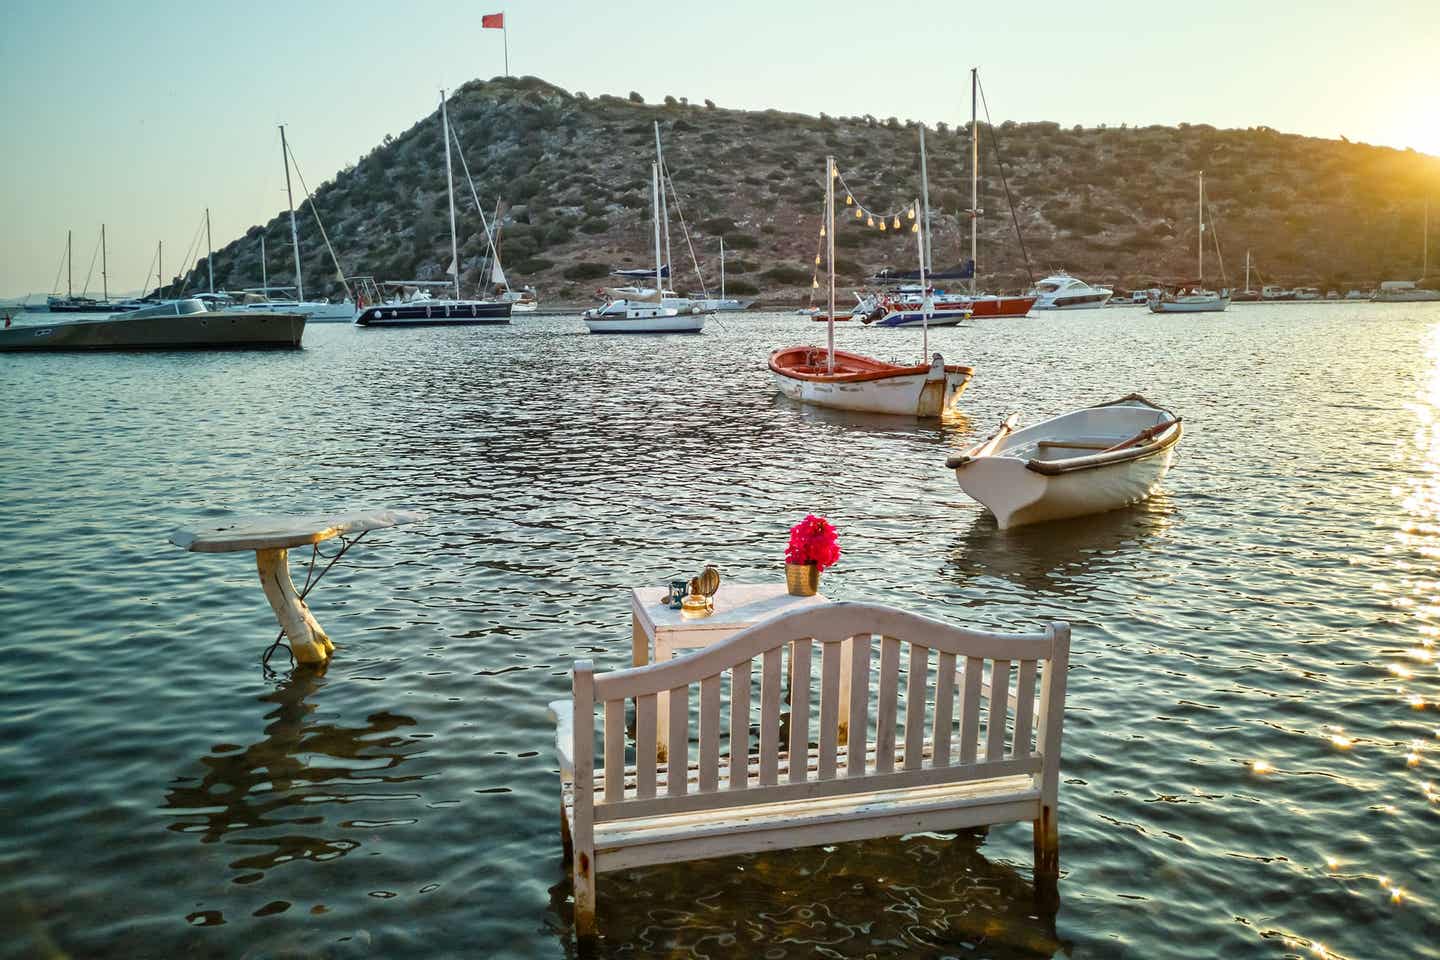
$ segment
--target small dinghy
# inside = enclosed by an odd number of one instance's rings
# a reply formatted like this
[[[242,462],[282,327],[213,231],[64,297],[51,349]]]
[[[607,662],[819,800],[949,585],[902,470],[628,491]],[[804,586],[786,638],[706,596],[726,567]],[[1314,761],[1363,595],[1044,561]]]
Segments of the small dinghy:
[[[945,463],[955,471],[962,490],[993,513],[1000,529],[1109,511],[1136,503],[1150,497],[1168,470],[1183,431],[1180,417],[1135,393],[1115,401],[1069,413],[1017,431],[1018,414],[1009,416],[989,438]]]

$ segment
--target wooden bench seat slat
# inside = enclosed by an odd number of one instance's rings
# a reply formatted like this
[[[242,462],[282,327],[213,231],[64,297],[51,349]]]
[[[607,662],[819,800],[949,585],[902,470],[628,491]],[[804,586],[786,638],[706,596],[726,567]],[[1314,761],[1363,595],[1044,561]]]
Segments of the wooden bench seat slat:
[[[989,702],[989,716],[987,722],[987,736],[986,759],[992,761],[1003,758],[1004,751],[1009,694],[1010,660],[998,659],[993,661]]]
[[[951,761],[951,745],[956,672],[954,654],[942,651],[937,653],[935,709],[931,738],[934,743],[934,765],[948,765]]]
[[[603,795],[606,802],[614,802],[621,799],[624,787],[626,734],[625,723],[625,700],[615,700],[606,702],[604,712],[604,791]]]
[[[1014,730],[1010,756],[1028,755],[1031,751],[1033,728],[1033,713],[1036,672],[1036,660],[1021,660],[1018,670]]]
[[[689,728],[689,686],[673,687],[668,693],[669,707],[667,747],[667,765],[671,768],[688,766]],[[686,792],[687,782],[681,778],[675,778],[667,784],[667,793],[672,796],[682,795]]]
[[[973,763],[976,758],[983,658],[970,656],[966,658],[962,675],[963,681],[960,710],[961,712],[959,758],[961,764]]]
[[[762,656],[759,753],[760,761],[759,784],[763,786],[774,785],[777,781],[779,745],[779,708],[782,691],[782,648],[778,647],[766,651]]]
[[[852,748],[847,752],[846,778],[862,777],[865,773],[866,750],[862,748],[868,742],[868,728],[869,684],[871,660],[872,634],[862,633],[851,637],[846,644],[851,653],[848,695],[847,743]]]
[[[810,710],[810,685],[812,646],[810,638],[799,638],[791,644],[790,681],[791,701],[790,705],[789,756],[805,755],[809,748]],[[801,764],[790,766],[789,775],[790,782],[804,782],[807,771]]]
[[[900,640],[886,636],[881,638],[881,654],[879,672],[879,691],[877,703],[876,751],[874,770],[878,773],[888,773],[894,770],[896,731],[896,713],[898,698]]]
[[[918,769],[922,762],[923,747],[925,740],[925,719],[927,703],[929,660],[929,649],[913,642],[910,646],[906,687],[905,740],[904,769]]]
[[[655,796],[656,786],[656,755],[657,719],[656,694],[650,694],[636,698],[636,753],[637,793],[642,798],[651,798]]]
[[[731,684],[731,701],[728,750],[730,755],[730,763],[727,789],[740,790],[748,788],[748,779],[744,758],[749,752],[749,729],[751,673],[751,661],[747,660],[730,668]]]
[[[819,758],[816,775],[821,779],[833,779],[836,775],[836,764],[840,718],[840,702],[841,642],[824,642],[822,646],[820,719],[819,740]]]
[[[700,714],[698,766],[698,789],[702,792],[709,792],[718,789],[719,751],[720,696],[720,675],[712,675],[702,679],[700,693]]]

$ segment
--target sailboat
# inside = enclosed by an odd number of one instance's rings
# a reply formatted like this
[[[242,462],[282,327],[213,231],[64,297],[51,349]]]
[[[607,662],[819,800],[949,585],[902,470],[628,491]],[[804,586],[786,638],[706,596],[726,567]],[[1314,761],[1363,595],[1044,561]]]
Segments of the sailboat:
[[[353,322],[359,326],[399,326],[509,324],[513,306],[511,302],[500,300],[466,300],[461,298],[452,163],[452,133],[450,129],[445,93],[442,89],[440,97],[440,116],[445,149],[452,259],[447,273],[452,274],[453,281],[386,281],[381,284],[396,291],[387,301],[360,308]],[[435,299],[428,291],[428,287],[447,287],[453,285],[454,299]]]
[[[67,231],[66,257],[67,287],[67,297],[51,296],[47,298],[47,307],[50,312],[95,313],[117,312],[131,309],[128,305],[111,302],[108,295],[108,261],[106,239],[106,227],[102,223],[99,247],[102,264],[102,300],[96,300],[87,296],[88,290],[89,274],[81,295],[77,296],[73,294],[72,265],[72,231]],[[93,269],[93,257],[90,269]]]
[[[724,239],[722,235],[719,239],[720,273],[720,290],[718,298],[706,298],[695,301],[700,307],[703,312],[740,311],[747,309],[751,301],[744,301],[733,298],[727,298],[725,293],[726,279],[725,267],[726,263]]]
[[[1187,287],[1183,286],[1176,294],[1150,299],[1150,310],[1154,313],[1176,313],[1221,312],[1228,308],[1230,301],[1229,290],[1223,290],[1219,293],[1203,289],[1204,242],[1206,229],[1204,218],[1204,176],[1202,170],[1198,175],[1198,197],[1197,218],[1198,230],[1197,253],[1197,280]]]
[[[825,227],[828,279],[827,348],[823,349],[807,345],[780,348],[771,353],[768,365],[779,392],[792,399],[818,406],[864,412],[937,418],[950,408],[973,376],[972,367],[945,364],[938,352],[926,363],[901,365],[834,349],[835,287],[835,181],[838,175],[833,155],[826,158]],[[923,239],[920,243],[921,286],[925,289]],[[921,323],[925,334],[922,350],[928,354],[928,324]],[[928,295],[921,313],[927,316],[934,308]]]
[[[704,329],[704,316],[697,313],[682,313],[675,307],[665,305],[663,294],[663,278],[665,273],[662,262],[661,223],[661,179],[658,161],[652,164],[652,198],[657,288],[644,294],[634,294],[622,300],[612,300],[603,308],[584,312],[583,319],[591,334],[620,333],[698,333]]]
[[[1428,214],[1429,206],[1427,201],[1425,209],[1422,237],[1422,266],[1421,279],[1417,281],[1383,281],[1372,299],[1376,302],[1417,302],[1440,301],[1440,289],[1428,288],[1421,285],[1426,283],[1428,274]]]

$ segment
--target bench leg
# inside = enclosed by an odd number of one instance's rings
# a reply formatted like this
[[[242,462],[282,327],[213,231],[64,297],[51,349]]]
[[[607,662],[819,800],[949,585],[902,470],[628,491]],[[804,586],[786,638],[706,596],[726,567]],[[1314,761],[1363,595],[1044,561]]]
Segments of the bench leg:
[[[596,901],[595,877],[593,870],[593,849],[588,850],[576,850],[573,859],[574,919],[577,937],[582,938],[594,937],[596,931],[595,911]]]
[[[1041,805],[1041,817],[1033,822],[1034,839],[1035,875],[1037,879],[1043,878],[1054,881],[1059,875],[1059,853],[1058,826],[1055,807],[1048,805]]]

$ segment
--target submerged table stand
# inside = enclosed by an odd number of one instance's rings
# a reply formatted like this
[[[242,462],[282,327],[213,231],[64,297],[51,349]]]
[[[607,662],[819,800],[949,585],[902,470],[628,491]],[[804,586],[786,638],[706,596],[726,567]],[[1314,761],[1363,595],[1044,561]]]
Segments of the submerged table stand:
[[[296,590],[288,570],[288,548],[312,545],[338,537],[344,544],[316,577],[313,555],[305,589],[307,593],[344,552],[367,532],[424,519],[423,512],[378,509],[331,515],[287,517],[281,516],[239,518],[212,528],[175,530],[169,541],[191,552],[216,553],[255,550],[261,586],[298,663],[324,663],[334,651],[334,645],[309,610],[302,593]]]

